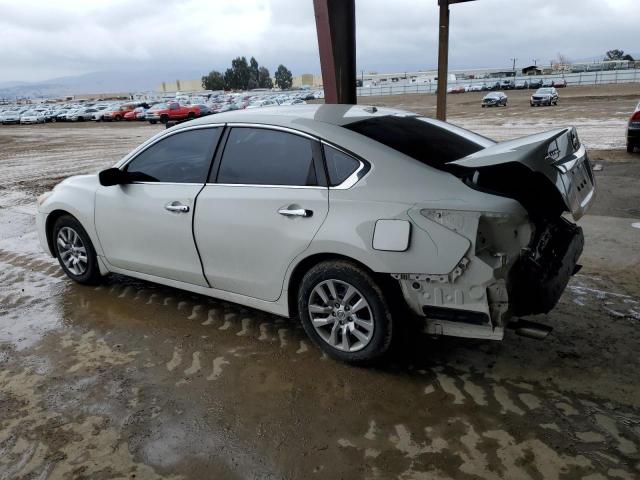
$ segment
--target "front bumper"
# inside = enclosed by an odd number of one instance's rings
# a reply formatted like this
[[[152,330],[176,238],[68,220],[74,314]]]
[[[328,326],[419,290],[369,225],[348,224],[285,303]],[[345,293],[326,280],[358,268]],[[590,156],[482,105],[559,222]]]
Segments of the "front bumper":
[[[46,229],[46,222],[48,214],[37,210],[36,217],[36,228],[38,236],[38,239],[42,249],[51,256],[55,256],[51,250],[47,240]]]

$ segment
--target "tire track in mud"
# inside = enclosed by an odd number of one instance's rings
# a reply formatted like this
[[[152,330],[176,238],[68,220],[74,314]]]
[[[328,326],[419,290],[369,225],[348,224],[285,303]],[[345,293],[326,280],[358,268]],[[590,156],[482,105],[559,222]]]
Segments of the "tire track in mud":
[[[426,405],[438,405],[444,417],[425,421],[422,430],[409,423],[389,424],[387,420],[370,413],[369,422],[378,433],[374,435],[369,428],[361,437],[342,437],[335,443],[349,455],[358,455],[371,466],[371,474],[385,476],[383,457],[394,456],[408,477],[428,474],[448,478],[467,478],[463,476],[447,477],[447,472],[429,468],[437,457],[450,456],[450,461],[460,463],[460,474],[473,475],[482,472],[483,478],[573,478],[602,470],[612,477],[633,478],[639,471],[640,415],[631,408],[593,400],[589,397],[563,392],[551,385],[522,381],[516,382],[472,370],[461,370],[448,362],[416,371]],[[194,335],[210,335],[215,347],[210,351],[203,351],[197,346],[174,346],[172,356],[165,360],[166,369],[173,377],[177,388],[198,381],[212,382],[223,381],[227,375],[234,376],[255,356],[272,355],[274,350],[282,350],[290,362],[302,356],[304,364],[317,361],[321,354],[315,347],[307,349],[302,329],[284,320],[223,302],[199,298],[169,290],[115,283],[95,288],[115,302],[158,306],[163,312],[170,311],[172,321],[179,319],[195,327]],[[484,425],[475,421],[469,410],[485,410],[516,429],[506,429],[500,424]],[[535,416],[538,425],[535,437],[522,436],[517,425],[525,425],[529,416]],[[452,440],[445,431],[437,432],[443,423],[460,431],[459,440]],[[500,461],[492,463],[486,453],[487,445],[492,445]],[[559,453],[554,445],[572,444],[571,453]],[[268,350],[264,351],[262,342],[267,342]]]

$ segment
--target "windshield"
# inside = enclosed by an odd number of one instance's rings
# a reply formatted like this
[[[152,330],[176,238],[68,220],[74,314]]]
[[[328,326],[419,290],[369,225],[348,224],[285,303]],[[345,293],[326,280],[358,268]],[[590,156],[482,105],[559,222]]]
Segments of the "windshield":
[[[495,93],[491,93],[489,94],[484,98],[499,98],[499,94]]]
[[[354,122],[343,127],[369,138],[411,157],[420,162],[437,168],[483,149],[493,144],[491,140],[452,125],[417,116],[401,116],[389,115]]]
[[[160,104],[157,104],[152,106],[151,109],[156,110],[165,109],[169,109],[168,104],[164,103]]]
[[[541,88],[535,93],[540,94],[550,94],[552,93],[552,89],[550,88]]]

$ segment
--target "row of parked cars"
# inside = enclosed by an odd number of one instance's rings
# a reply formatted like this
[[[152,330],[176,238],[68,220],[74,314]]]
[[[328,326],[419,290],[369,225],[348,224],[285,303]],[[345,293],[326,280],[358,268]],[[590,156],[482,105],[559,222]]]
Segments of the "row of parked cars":
[[[176,99],[152,102],[92,102],[67,104],[13,105],[0,106],[0,124],[33,124],[53,122],[112,121],[148,121],[153,124],[185,120],[238,109],[284,105],[306,104],[306,100],[322,98],[322,92],[306,91],[272,93],[268,92],[224,93],[207,96],[180,96]]]
[[[547,105],[545,106],[557,105],[559,97],[558,93],[555,87],[544,87],[538,89],[530,98],[530,106],[540,106]],[[506,107],[508,102],[508,96],[503,92],[490,92],[482,98],[481,107],[503,106]]]
[[[524,89],[555,88],[563,88],[567,86],[566,79],[532,79],[530,80],[506,80],[465,85],[450,86],[447,90],[448,93],[458,93],[473,92],[492,91],[505,90]]]

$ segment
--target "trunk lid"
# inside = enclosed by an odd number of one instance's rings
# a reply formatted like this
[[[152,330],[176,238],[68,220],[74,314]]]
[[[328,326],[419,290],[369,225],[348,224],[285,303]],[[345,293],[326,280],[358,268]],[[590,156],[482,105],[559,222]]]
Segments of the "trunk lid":
[[[580,143],[575,127],[569,127],[536,134],[496,144],[448,164],[457,175],[463,177],[471,187],[511,197],[521,202],[526,209],[534,216],[547,217],[566,211],[570,212],[575,220],[580,219],[588,209],[594,199],[596,187],[594,178],[585,147]]]

